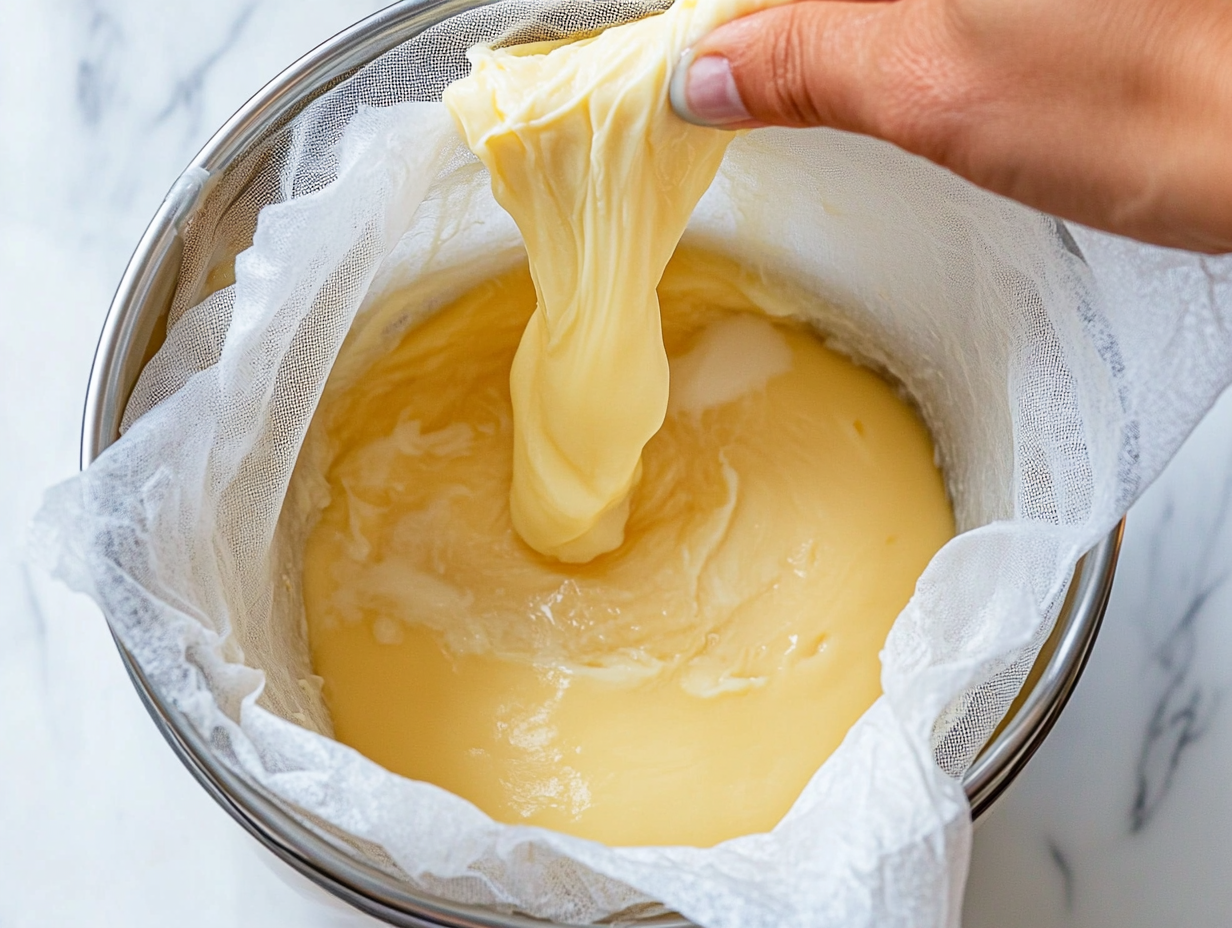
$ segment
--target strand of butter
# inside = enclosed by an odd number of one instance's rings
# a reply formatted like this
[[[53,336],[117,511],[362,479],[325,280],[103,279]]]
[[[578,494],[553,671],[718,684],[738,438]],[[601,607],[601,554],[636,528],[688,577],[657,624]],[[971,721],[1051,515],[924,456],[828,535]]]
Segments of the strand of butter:
[[[668,365],[663,346],[656,286],[697,202],[713,180],[732,133],[684,123],[670,108],[667,91],[673,67],[690,44],[725,21],[774,4],[776,0],[678,0],[668,11],[573,43],[470,49],[472,73],[446,89],[444,99],[472,150],[490,171],[495,199],[512,215],[524,238],[538,303],[520,342],[510,375],[515,431],[510,506],[515,530],[536,550],[568,562],[584,562],[622,545],[631,492],[640,478],[642,448],[662,425],[668,402]]]

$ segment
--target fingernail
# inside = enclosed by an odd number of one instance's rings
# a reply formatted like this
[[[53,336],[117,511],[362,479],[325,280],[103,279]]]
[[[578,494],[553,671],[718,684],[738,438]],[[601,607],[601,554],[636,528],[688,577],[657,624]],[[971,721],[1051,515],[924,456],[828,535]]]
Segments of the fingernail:
[[[669,90],[670,101],[675,111],[682,119],[697,125],[716,128],[725,128],[754,123],[740,96],[728,60],[719,55],[707,55],[694,60],[692,50],[685,50],[673,74]]]

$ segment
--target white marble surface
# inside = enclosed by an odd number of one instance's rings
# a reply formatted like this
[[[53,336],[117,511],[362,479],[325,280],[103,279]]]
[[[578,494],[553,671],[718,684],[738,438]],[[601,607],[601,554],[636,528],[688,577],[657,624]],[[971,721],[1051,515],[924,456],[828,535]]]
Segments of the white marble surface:
[[[361,923],[344,910],[319,907],[282,880],[256,846],[197,786],[160,739],[130,687],[96,608],[22,565],[22,535],[44,486],[70,475],[76,466],[81,401],[95,341],[114,286],[143,228],[173,180],[214,128],[276,72],[319,41],[382,5],[380,0],[39,0],[0,0],[0,315],[0,709],[0,928],[71,926],[311,926]],[[1108,620],[1078,692],[1042,751],[977,833],[966,911],[967,928],[1226,926],[1232,923],[1232,716],[1228,702],[1232,666],[1232,397],[1226,397],[1132,513]]]

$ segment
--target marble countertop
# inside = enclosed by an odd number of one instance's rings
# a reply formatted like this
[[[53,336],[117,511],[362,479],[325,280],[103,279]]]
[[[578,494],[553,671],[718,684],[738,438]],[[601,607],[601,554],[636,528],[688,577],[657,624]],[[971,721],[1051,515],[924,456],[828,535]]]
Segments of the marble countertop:
[[[0,154],[0,436],[0,782],[0,926],[298,926],[375,924],[344,909],[314,902],[200,789],[167,748],[136,698],[96,608],[24,564],[23,533],[45,487],[74,473],[85,379],[107,305],[132,249],[172,181],[213,131],[252,93],[310,47],[384,4],[379,0],[218,0],[210,4],[159,0],[12,0],[0,5],[0,109],[6,128]],[[1225,396],[1130,515],[1120,567],[1103,632],[1075,696],[1042,750],[977,831],[965,916],[967,928],[1226,926],[1232,923],[1232,711],[1227,698],[1232,679],[1232,397]]]

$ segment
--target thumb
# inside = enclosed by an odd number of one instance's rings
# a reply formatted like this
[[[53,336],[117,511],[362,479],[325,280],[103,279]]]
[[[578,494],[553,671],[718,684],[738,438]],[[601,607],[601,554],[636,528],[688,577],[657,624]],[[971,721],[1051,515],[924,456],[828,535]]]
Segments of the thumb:
[[[679,116],[694,124],[731,129],[771,125],[799,127],[825,126],[863,132],[877,131],[877,48],[900,4],[886,0],[843,2],[836,0],[800,0],[737,19],[714,30],[684,54],[672,77],[671,102]]]

